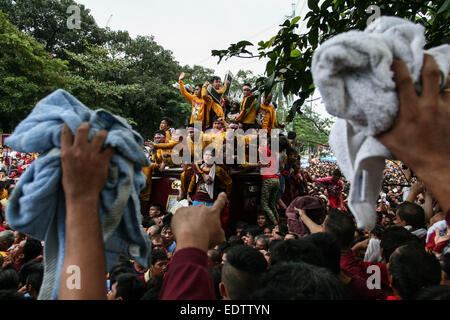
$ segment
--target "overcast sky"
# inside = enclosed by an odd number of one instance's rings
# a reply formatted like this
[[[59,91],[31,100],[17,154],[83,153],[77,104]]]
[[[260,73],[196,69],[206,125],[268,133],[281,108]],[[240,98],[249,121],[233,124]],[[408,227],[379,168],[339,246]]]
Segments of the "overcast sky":
[[[211,57],[211,51],[215,49],[225,49],[231,44],[245,39],[256,45],[261,40],[269,40],[279,29],[281,24],[292,14],[294,3],[295,8],[295,14],[304,17],[308,11],[307,0],[227,0],[223,1],[203,0],[188,1],[182,0],[76,0],[88,8],[100,27],[109,27],[113,30],[127,30],[133,38],[139,35],[154,36],[156,42],[172,52],[175,59],[182,65],[199,65],[216,70],[215,73],[223,78],[228,70],[235,74],[239,69],[250,70],[256,75],[263,74],[267,61],[257,59],[246,59],[234,58],[217,64],[219,58]],[[317,111],[325,115],[324,106],[318,106]],[[305,31],[303,23],[300,28],[299,32]]]

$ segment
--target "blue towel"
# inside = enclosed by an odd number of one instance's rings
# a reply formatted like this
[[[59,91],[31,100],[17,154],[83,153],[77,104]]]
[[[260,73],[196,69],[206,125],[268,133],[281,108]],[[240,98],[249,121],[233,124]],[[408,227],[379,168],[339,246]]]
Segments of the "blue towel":
[[[65,245],[65,202],[61,179],[60,146],[60,136],[63,123],[66,123],[74,135],[81,122],[88,122],[91,126],[89,141],[93,138],[97,132],[104,129],[109,132],[103,146],[116,149],[109,166],[108,180],[100,195],[98,208],[103,236],[108,271],[117,261],[120,253],[128,254],[140,264],[147,267],[150,254],[150,239],[141,226],[140,205],[138,195],[147,183],[142,170],[143,165],[148,167],[149,163],[143,151],[143,139],[123,118],[115,116],[104,110],[92,111],[64,90],[57,90],[39,102],[28,116],[16,128],[13,134],[6,140],[6,144],[15,150],[22,152],[43,152],[41,156],[37,158],[19,180],[10,198],[6,211],[7,219],[12,228],[45,241],[44,252],[44,278],[38,299],[57,299],[59,281],[64,259]]]

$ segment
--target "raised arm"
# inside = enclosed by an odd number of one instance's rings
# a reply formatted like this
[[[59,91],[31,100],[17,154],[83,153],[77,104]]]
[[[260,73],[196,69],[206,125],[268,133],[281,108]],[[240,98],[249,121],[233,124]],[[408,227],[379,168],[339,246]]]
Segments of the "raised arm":
[[[194,99],[192,95],[187,92],[184,86],[184,84],[183,80],[185,76],[185,74],[186,73],[182,72],[179,77],[179,80],[180,90],[183,96],[192,104]]]
[[[69,128],[64,124],[61,135],[61,154],[62,182],[66,203],[66,230],[64,263],[61,275],[58,296],[62,300],[70,299],[79,300],[85,299],[94,300],[106,299],[106,262],[98,211],[98,203],[100,193],[107,180],[108,172],[108,165],[113,154],[113,150],[109,148],[101,152],[103,143],[108,133],[102,129],[89,143],[88,136],[90,125],[84,122],[78,128],[74,139]],[[67,285],[68,277],[72,276],[74,265],[79,272],[81,286],[73,288]]]

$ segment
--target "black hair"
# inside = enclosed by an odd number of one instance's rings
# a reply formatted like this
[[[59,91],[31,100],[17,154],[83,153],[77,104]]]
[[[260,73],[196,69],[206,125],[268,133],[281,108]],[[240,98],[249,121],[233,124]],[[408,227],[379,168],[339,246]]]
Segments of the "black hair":
[[[222,79],[218,76],[212,76],[210,81],[211,83],[211,84],[216,80],[220,80]]]
[[[117,284],[116,291],[116,298],[120,297],[124,300],[140,300],[144,293],[144,284],[140,278],[136,274],[126,273],[121,275],[116,279]]]
[[[146,215],[144,217],[143,215],[142,222],[142,227],[144,228],[148,228],[153,225],[154,225],[153,217],[152,219],[150,216]]]
[[[222,275],[222,269],[223,265],[221,264],[218,265],[213,267],[209,269],[210,274],[213,280],[215,293],[217,301],[222,299],[219,289],[219,285],[221,281]]]
[[[165,251],[157,249],[158,250],[152,250],[151,255],[151,265],[153,265],[160,261],[168,260],[168,257]]]
[[[166,121],[170,128],[171,126],[172,128],[173,122],[173,120],[172,119],[167,117],[164,117],[160,120],[162,121]]]
[[[264,251],[265,250],[267,250],[269,245],[270,241],[268,237],[262,234],[260,234],[255,237],[255,244],[262,239],[264,241],[265,245]]]
[[[29,272],[34,269],[37,265],[43,265],[39,262],[33,261],[29,261],[25,263],[24,263],[20,269],[19,273],[18,273],[20,285],[22,286],[26,284],[26,282]]]
[[[8,290],[0,290],[0,301],[4,301],[23,300],[30,300],[30,298],[27,298],[22,294],[18,292],[17,293],[17,289],[12,289]]]
[[[229,241],[227,241],[230,246],[241,245],[245,244],[244,243],[241,237],[240,237],[236,235],[231,235],[228,240]]]
[[[297,137],[295,136],[297,136],[295,131],[289,131],[287,137],[289,139],[293,139]]]
[[[440,284],[441,278],[441,268],[439,263],[435,256],[426,252],[422,246],[415,242],[401,247],[391,255],[389,262],[389,272],[392,278],[392,285],[398,292],[402,299],[410,299],[422,288]]]
[[[311,242],[303,240],[292,239],[288,239],[275,245],[271,251],[271,265],[273,266],[280,263],[287,262],[303,262],[311,264],[318,266],[325,266],[324,259],[319,249]]]
[[[152,203],[149,208],[154,207],[156,207],[161,213],[162,211],[162,205],[161,205],[157,203]]]
[[[208,254],[211,255],[211,260],[216,263],[219,264],[220,264],[222,260],[221,259],[221,255],[219,251],[212,249],[207,251]]]
[[[244,230],[244,234],[245,236],[248,232],[249,233],[254,237],[256,237],[259,233],[260,235],[260,228],[258,226],[254,225],[248,225]]]
[[[259,287],[261,283],[260,280],[267,268],[268,264],[262,253],[258,249],[243,245],[230,248],[227,252],[227,260],[222,268],[222,281],[224,284],[231,299],[238,300],[248,299],[251,293]]]
[[[340,265],[341,251],[336,239],[332,234],[323,232],[311,234],[301,239],[312,242],[322,253],[324,260],[324,267],[325,267],[336,275],[340,273]]]
[[[289,143],[286,137],[284,136],[280,136],[279,139],[279,151],[282,152],[283,150],[287,150],[289,147]]]
[[[197,86],[198,87],[201,89],[203,86],[202,84],[197,84],[194,86],[194,90]]]
[[[116,282],[118,277],[122,274],[130,273],[134,274],[134,267],[130,267],[122,265],[117,265],[113,267],[112,267],[110,272],[109,273],[110,284],[111,286]]]
[[[385,229],[380,240],[380,248],[382,248],[382,257],[388,262],[392,253],[399,247],[409,242],[414,242],[420,243],[420,239],[416,236],[404,228],[405,227],[396,226],[395,225]]]
[[[417,229],[424,227],[425,220],[425,216],[424,209],[418,204],[407,201],[405,201],[397,207],[397,214],[400,219],[406,222],[406,224],[411,226]]]
[[[41,242],[37,239],[30,236],[28,236],[24,246],[23,248],[24,262],[27,262],[35,258],[41,254],[42,250],[42,246]]]
[[[446,285],[436,285],[434,286],[426,287],[419,290],[417,294],[413,297],[413,300],[450,300],[450,286]]]
[[[1,270],[0,271],[0,290],[17,290],[19,285],[19,277],[17,271],[13,268],[15,267],[9,268],[6,267]]]
[[[298,155],[298,152],[293,148],[288,148],[286,153],[288,156],[292,154]]]
[[[26,280],[26,285],[30,285],[36,292],[38,295],[43,281],[44,271],[44,267],[41,262],[36,264],[32,265],[28,270],[28,274]]]
[[[336,276],[326,269],[301,262],[290,262],[286,263],[281,263],[271,268],[265,275],[262,280],[264,287],[254,293],[250,298],[254,300],[350,300],[351,298],[345,286],[338,280]]]
[[[340,169],[335,169],[334,171],[333,169],[332,176],[338,177],[342,177],[342,173],[341,173]]]
[[[171,222],[173,215],[170,211],[169,213],[168,213],[164,215],[162,221],[164,226],[165,225],[170,225],[171,223]]]
[[[328,217],[325,221],[325,229],[327,233],[331,233],[336,239],[341,249],[345,249],[351,247],[353,243],[354,239],[354,234],[356,230],[356,227],[352,218],[349,214],[343,212],[337,209],[331,209],[329,212]]]
[[[442,255],[440,259],[441,267],[442,270],[444,274],[443,275],[443,280],[450,280],[450,257],[447,253],[447,255]]]

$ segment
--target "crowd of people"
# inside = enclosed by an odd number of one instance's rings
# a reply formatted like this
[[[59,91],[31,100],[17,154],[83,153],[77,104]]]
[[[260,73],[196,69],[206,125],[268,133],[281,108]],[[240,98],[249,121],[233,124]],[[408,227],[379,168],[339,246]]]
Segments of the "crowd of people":
[[[343,176],[337,163],[315,161],[302,168],[293,133],[277,135],[279,150],[272,152],[271,138],[257,148],[267,158],[251,162],[249,156],[252,135],[279,127],[269,95],[260,99],[252,95],[250,85],[243,86],[243,99],[238,108],[223,95],[229,83],[222,85],[219,77],[196,87],[192,94],[186,91],[182,73],[179,79],[180,92],[193,104],[189,126],[174,130],[169,118],[164,118],[152,141],[148,140],[144,146],[152,165],[143,169],[148,183],[140,195],[142,225],[151,240],[151,255],[146,268],[124,254],[110,270],[106,270],[99,223],[95,199],[106,181],[108,164],[113,152],[102,152],[87,140],[89,127],[82,125],[76,133],[76,143],[69,137],[71,131],[63,127],[61,137],[61,154],[70,149],[72,153],[61,157],[62,183],[67,202],[66,243],[74,245],[66,253],[64,265],[79,265],[87,282],[77,291],[66,286],[67,275],[62,275],[58,294],[61,299],[155,300],[162,299],[289,300],[403,300],[450,299],[450,230],[447,226],[450,208],[443,187],[433,171],[427,171],[428,161],[417,162],[419,143],[410,146],[412,152],[404,152],[403,132],[390,132],[379,139],[402,161],[387,161],[382,189],[377,202],[377,222],[373,230],[359,229],[348,203],[350,184]],[[3,148],[2,159],[8,159],[0,170],[6,177],[1,186],[2,206],[2,223],[0,235],[0,299],[33,299],[38,296],[43,277],[42,243],[30,236],[11,229],[5,219],[5,206],[14,186],[15,173],[20,174],[18,167],[29,165],[35,155],[21,155]],[[241,188],[231,180],[231,171],[237,170],[258,172],[262,178],[259,210],[253,222],[236,221],[232,233],[224,233],[231,188]],[[155,171],[163,172],[168,167],[182,167],[179,200],[186,199],[190,205],[179,209],[174,213],[165,212],[163,205],[152,201],[152,176]],[[246,151],[244,163],[217,163],[217,158],[225,159],[227,151],[223,139],[227,133],[240,128],[247,131],[242,140]],[[185,142],[193,156],[179,165],[172,160],[174,147]],[[439,98],[439,108],[450,108],[448,93],[431,92]],[[429,158],[445,165],[447,155],[441,152],[429,150]],[[200,135],[202,156],[195,162],[194,134]],[[404,96],[405,82],[398,80],[402,70],[397,66],[396,73],[400,96]],[[401,99],[402,109],[415,108],[418,103]],[[443,166],[436,169],[445,179],[449,166]],[[210,86],[223,97],[216,102]],[[277,162],[276,172],[264,171]],[[401,123],[409,115],[403,112],[397,123]],[[94,267],[90,260],[93,255],[99,257]],[[420,134],[420,123],[410,123]],[[203,125],[200,133],[195,126],[196,121]],[[182,128],[190,134],[184,137],[179,134]],[[436,100],[430,100],[429,105],[435,108]],[[424,69],[434,67],[426,62]],[[83,241],[74,241],[82,235]],[[81,188],[80,181],[86,182]]]

